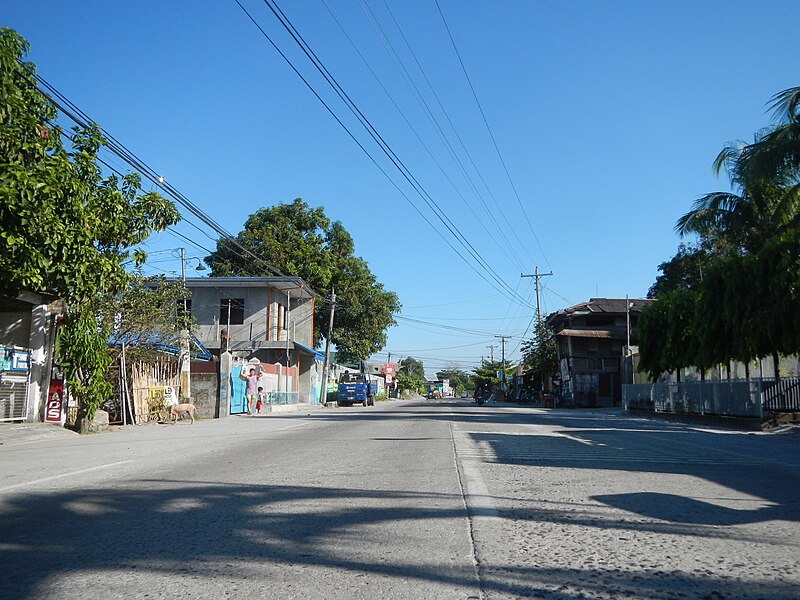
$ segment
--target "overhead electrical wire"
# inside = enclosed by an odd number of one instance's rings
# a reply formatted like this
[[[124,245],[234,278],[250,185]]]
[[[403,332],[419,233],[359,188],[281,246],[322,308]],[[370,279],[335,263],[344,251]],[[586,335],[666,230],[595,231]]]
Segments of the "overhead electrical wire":
[[[492,235],[487,227],[452,179],[413,125],[405,113],[400,107],[365,57],[329,6],[326,0],[321,0],[334,21],[374,78],[385,94],[436,166],[473,216],[478,224],[488,236]],[[498,246],[510,261],[515,261],[524,269],[526,268],[515,254],[513,247],[510,248],[511,254],[504,247]],[[451,149],[451,155],[458,165],[458,158]],[[440,132],[440,139],[447,145],[443,132]],[[437,129],[435,118],[432,122],[435,131]],[[503,229],[499,228],[500,235],[504,236]],[[479,194],[472,183],[473,191]],[[490,210],[489,212],[490,219],[494,218]],[[430,121],[431,116],[426,115]],[[469,183],[468,174],[466,177]]]
[[[506,213],[501,206],[476,163],[449,115],[427,74],[407,38],[388,2],[383,0],[385,6],[402,39],[429,88],[433,96],[456,137],[459,144],[493,202],[497,210],[516,239],[520,248],[527,249],[527,245],[523,242],[510,222]],[[471,178],[467,177],[481,203],[503,239],[512,251],[520,265],[525,268],[514,247],[508,239],[503,228],[497,222],[492,211],[487,206],[482,196],[477,190]],[[529,258],[533,261],[532,255],[528,254]],[[367,4],[369,11],[374,15]]]
[[[401,189],[335,113],[293,63],[277,45],[239,0],[234,1],[290,67],[372,162],[415,210],[473,271],[493,287],[511,299],[514,298],[513,290],[488,264],[452,222],[406,167],[329,72],[276,4],[270,0],[263,0],[265,4],[303,52],[312,64],[334,90],[385,155],[416,192],[455,239],[487,274],[495,280],[496,284],[492,284],[479,270],[458,251],[448,239],[442,236],[420,209]],[[514,300],[525,304],[524,298],[518,297]]]
[[[494,136],[465,65],[446,20],[440,5],[439,0],[434,0],[441,18],[471,91],[483,120],[512,189],[527,223],[541,253],[545,261],[551,269],[549,261],[539,240],[532,225],[510,173]]]
[[[217,233],[229,243],[236,247],[250,259],[256,261],[273,274],[286,277],[280,270],[270,264],[262,257],[257,255],[239,243],[238,240],[175,188],[148,165],[127,148],[106,130],[98,126],[99,131],[103,134],[106,148],[118,156],[142,175],[158,186],[169,196]],[[40,75],[35,73],[36,80],[46,89],[40,91],[65,115],[82,128],[87,128],[96,122],[92,119]]]
[[[478,260],[490,275],[494,277],[496,281],[510,290],[512,290],[494,271],[455,225],[434,199],[428,193],[358,107],[349,95],[328,70],[313,50],[282,11],[275,0],[263,0],[268,7],[304,53],[359,121],[366,128],[368,133],[395,165],[404,177],[414,188],[445,226],[471,255]]]

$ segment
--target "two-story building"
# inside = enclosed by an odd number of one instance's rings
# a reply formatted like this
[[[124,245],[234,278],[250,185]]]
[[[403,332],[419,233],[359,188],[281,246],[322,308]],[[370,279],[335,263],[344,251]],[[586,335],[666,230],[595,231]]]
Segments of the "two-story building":
[[[187,278],[186,285],[192,294],[187,307],[195,324],[192,332],[210,351],[218,356],[227,349],[238,362],[256,358],[262,363],[291,367],[292,378],[281,384],[281,389],[298,391],[300,402],[316,402],[319,395],[319,364],[323,355],[314,350],[314,325],[313,321],[315,298],[313,290],[299,277],[272,276],[268,277],[209,277]]]
[[[589,407],[618,405],[621,401],[622,370],[626,359],[637,344],[636,326],[641,308],[654,300],[636,299],[593,298],[588,301],[553,313],[546,318],[546,322],[555,332],[557,343],[562,385],[562,398],[567,402]]]

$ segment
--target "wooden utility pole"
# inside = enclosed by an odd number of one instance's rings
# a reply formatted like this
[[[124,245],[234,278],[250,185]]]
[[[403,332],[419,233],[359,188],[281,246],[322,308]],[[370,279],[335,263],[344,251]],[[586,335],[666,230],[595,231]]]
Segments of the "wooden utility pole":
[[[535,274],[521,274],[522,278],[532,277],[535,281],[536,298],[537,320],[537,324],[541,322],[540,301],[540,286],[539,282],[540,278],[553,275],[553,272],[543,273],[538,273],[538,266],[535,266]]]
[[[327,402],[327,395],[328,377],[330,354],[330,347],[332,332],[334,321],[334,314],[336,306],[336,301],[335,288],[332,286],[331,299],[331,306],[328,331],[326,341],[325,355],[323,369],[322,386],[323,384],[322,397],[322,403],[324,406]]]

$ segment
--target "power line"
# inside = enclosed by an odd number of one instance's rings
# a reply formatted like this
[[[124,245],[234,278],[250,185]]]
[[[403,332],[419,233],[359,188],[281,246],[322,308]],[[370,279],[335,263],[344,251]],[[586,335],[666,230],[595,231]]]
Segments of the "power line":
[[[86,129],[94,124],[102,134],[106,143],[106,147],[142,175],[161,188],[164,192],[226,240],[238,248],[251,259],[255,260],[266,268],[270,272],[276,275],[285,276],[281,271],[242,245],[226,230],[175,188],[154,170],[103,128],[96,125],[96,122],[47,81],[40,74],[34,74],[35,78],[47,91],[39,90],[51,102],[65,115],[82,128]],[[114,169],[110,165],[100,160],[108,167]]]
[[[264,0],[265,4],[303,52],[312,64],[336,93],[401,175],[412,187],[455,239],[473,258],[476,262],[500,287],[492,283],[445,238],[438,231],[421,211],[388,175],[350,130],[334,112],[292,62],[241,3],[239,0],[235,0],[240,8],[290,67],[372,162],[418,213],[456,253],[469,266],[484,280],[506,296],[513,298],[513,291],[486,262],[415,178],[374,127],[318,58],[296,29],[272,0]],[[518,297],[516,301],[525,303],[524,299]]]
[[[444,106],[412,47],[405,35],[390,6],[387,1],[383,0],[384,5],[421,73],[433,95],[433,96],[456,137],[461,147],[486,190],[509,228],[516,238],[520,248],[527,248],[509,221],[506,214],[503,210],[473,158]],[[466,174],[466,170],[461,167],[490,218],[497,228],[501,236],[511,249],[517,260],[521,260],[506,236],[504,230],[496,221],[492,212],[487,206],[470,177]]]
[[[532,225],[520,197],[495,138],[490,127],[476,92],[446,20],[438,0],[434,0],[441,18],[471,91],[498,156],[526,221],[543,257],[550,268],[552,268]]]
[[[380,78],[359,49],[329,6],[326,0],[321,0],[334,21],[372,75],[385,94],[431,159],[464,204],[487,235],[492,236],[489,230],[459,189],[417,131],[404,112],[397,103]],[[459,167],[478,198],[483,204],[485,209],[489,215],[490,219],[494,221],[494,216],[483,201],[476,187],[472,181],[452,148],[448,143],[445,135],[428,109],[426,115],[445,146],[449,148],[451,156]],[[503,229],[499,227],[495,220],[495,226],[498,227],[498,231],[508,244],[511,255],[503,246],[499,246],[508,259],[520,263],[519,258],[505,236]],[[422,98],[417,98],[418,103],[426,110],[427,106]],[[413,83],[406,82],[410,89]],[[375,25],[370,22],[374,29]]]

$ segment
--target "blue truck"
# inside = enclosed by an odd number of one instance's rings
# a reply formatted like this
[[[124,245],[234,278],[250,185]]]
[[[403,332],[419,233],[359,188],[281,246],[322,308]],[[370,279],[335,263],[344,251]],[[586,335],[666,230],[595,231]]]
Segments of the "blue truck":
[[[370,378],[366,373],[360,372],[345,372],[340,375],[338,383],[337,398],[337,404],[341,406],[351,406],[356,403],[361,403],[364,407],[369,406],[374,406],[374,399],[378,387],[376,381]]]

